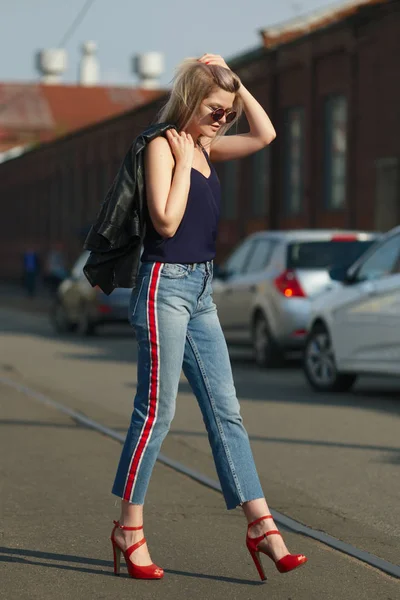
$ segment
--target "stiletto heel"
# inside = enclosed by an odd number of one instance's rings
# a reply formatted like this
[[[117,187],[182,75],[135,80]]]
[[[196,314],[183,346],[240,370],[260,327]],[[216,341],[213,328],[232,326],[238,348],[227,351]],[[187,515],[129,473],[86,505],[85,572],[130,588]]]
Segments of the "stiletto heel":
[[[307,562],[307,557],[301,554],[294,555],[288,554],[276,561],[273,557],[272,553],[267,549],[259,547],[261,541],[271,535],[281,535],[278,530],[273,530],[267,532],[261,536],[252,539],[247,532],[246,543],[247,547],[252,557],[261,579],[261,580],[265,580],[266,578],[263,566],[262,566],[259,553],[261,552],[265,554],[274,562],[277,569],[280,573],[287,573],[301,566]],[[272,519],[272,515],[267,515],[256,520],[248,525],[248,531],[253,526],[266,519]]]
[[[129,574],[132,578],[141,579],[161,579],[164,575],[163,569],[154,564],[143,566],[134,564],[130,559],[133,552],[146,543],[146,539],[144,537],[138,542],[132,545],[125,550],[120,547],[114,535],[117,528],[128,531],[138,531],[144,528],[143,526],[137,527],[129,527],[120,525],[118,521],[113,521],[114,525],[115,525],[110,537],[113,549],[114,565],[114,574],[119,576],[120,570],[120,562],[121,552],[123,554]]]
[[[117,544],[112,540],[111,539],[113,549],[114,567],[114,574],[119,576],[120,572],[120,564],[121,550]]]
[[[262,581],[265,581],[267,578],[265,573],[264,568],[261,562],[259,552],[257,551],[252,550],[248,549],[252,557],[260,577]]]

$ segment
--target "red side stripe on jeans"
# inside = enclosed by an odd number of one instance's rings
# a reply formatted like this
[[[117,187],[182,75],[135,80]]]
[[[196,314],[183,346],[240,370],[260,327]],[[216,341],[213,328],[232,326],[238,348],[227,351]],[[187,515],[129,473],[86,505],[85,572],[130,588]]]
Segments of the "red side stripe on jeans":
[[[150,371],[149,394],[148,412],[139,439],[132,457],[124,493],[124,500],[130,501],[133,489],[143,454],[151,435],[152,430],[156,420],[159,383],[159,366],[158,343],[157,317],[156,310],[157,290],[160,272],[162,267],[162,263],[155,263],[152,270],[148,293],[147,304],[147,314],[149,333],[150,355]]]

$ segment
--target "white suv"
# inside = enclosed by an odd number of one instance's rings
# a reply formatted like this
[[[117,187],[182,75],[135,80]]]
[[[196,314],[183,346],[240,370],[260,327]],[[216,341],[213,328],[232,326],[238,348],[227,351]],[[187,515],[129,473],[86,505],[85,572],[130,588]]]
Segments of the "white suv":
[[[330,273],[331,278],[343,282],[340,286],[314,299],[311,308],[310,332],[307,339],[304,355],[304,372],[311,386],[318,391],[344,391],[349,389],[355,381],[358,374],[379,374],[400,376],[400,227],[396,227],[387,234],[358,260],[349,270],[333,269]]]

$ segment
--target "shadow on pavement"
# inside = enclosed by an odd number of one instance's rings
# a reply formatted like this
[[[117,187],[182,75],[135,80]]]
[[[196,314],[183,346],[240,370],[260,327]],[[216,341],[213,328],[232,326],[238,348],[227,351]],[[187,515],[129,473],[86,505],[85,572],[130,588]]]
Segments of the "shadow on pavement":
[[[85,428],[85,426],[77,422],[69,424],[65,423],[54,423],[42,421],[32,421],[12,419],[0,419],[0,426],[13,426],[11,425],[19,426],[23,426],[48,427],[53,428],[68,429]]]
[[[110,561],[106,561],[98,559],[93,559],[77,556],[34,551],[27,549],[0,547],[0,562],[5,562],[29,564],[36,566],[42,566],[65,570],[69,570],[94,574],[103,574],[107,576],[114,576],[112,569],[114,564]],[[83,567],[78,567],[60,564],[55,564],[48,562],[42,562],[31,560],[24,557],[36,558],[46,560],[71,562],[75,563],[93,565],[109,568],[111,571],[105,571]]]
[[[346,393],[317,393],[310,389],[306,382],[302,380],[302,372],[295,373],[291,370],[282,375],[282,380],[278,381],[276,370],[263,373],[261,380],[257,380],[250,371],[248,375],[248,381],[243,381],[243,377],[236,377],[234,373],[236,391],[239,399],[244,398],[248,400],[268,402],[282,401],[286,402],[336,406],[349,406],[360,408],[400,414],[400,386],[387,388],[387,379],[381,387],[374,380],[374,386],[360,387]],[[182,381],[178,390],[182,393],[191,393],[190,384]],[[268,382],[268,375],[274,376],[274,380]],[[137,387],[133,383],[131,387]]]
[[[400,447],[387,446],[368,444],[358,444],[339,442],[333,442],[320,440],[296,439],[268,436],[250,435],[250,441],[299,446],[334,448],[353,450],[360,450],[391,453],[391,456],[387,456],[383,462],[388,462],[391,464],[400,464]],[[20,426],[56,428],[63,429],[72,429],[79,428],[86,429],[85,425],[78,423],[58,423],[12,419],[0,419],[0,426]],[[187,437],[194,437],[207,438],[207,431],[194,431],[175,429],[172,427],[168,435],[172,436]],[[126,427],[113,426],[107,425],[113,430],[120,433],[125,434],[128,426]]]
[[[288,444],[298,446],[324,447],[372,451],[385,452],[394,453],[388,460],[393,464],[400,462],[400,447],[383,446],[368,444],[356,444],[337,442],[331,442],[319,440],[296,439],[267,436],[249,435],[251,441]],[[207,437],[207,433],[205,432],[178,430],[172,428],[169,433],[169,435],[193,437]]]
[[[0,562],[20,563],[59,569],[114,577],[112,561],[108,561],[72,555],[51,553],[18,548],[0,547]],[[237,584],[255,586],[263,585],[262,582],[250,580],[220,576],[216,576],[200,573],[169,569],[165,569],[165,573],[186,577],[218,581]],[[80,567],[61,564],[56,564],[49,562],[41,562],[34,560],[30,560],[25,557],[41,559],[47,561],[58,561],[90,565],[101,567],[101,569],[93,569],[85,567]],[[127,573],[121,573],[122,577],[129,577]],[[106,572],[103,568],[109,569]]]

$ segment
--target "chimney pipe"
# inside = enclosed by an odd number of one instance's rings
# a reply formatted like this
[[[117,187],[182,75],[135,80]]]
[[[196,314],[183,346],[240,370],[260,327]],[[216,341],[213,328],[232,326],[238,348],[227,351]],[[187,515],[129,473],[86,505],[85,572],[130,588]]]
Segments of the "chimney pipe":
[[[96,56],[97,46],[94,41],[86,41],[82,46],[82,56],[79,68],[79,84],[83,86],[94,86],[98,84],[99,78],[99,63]]]

